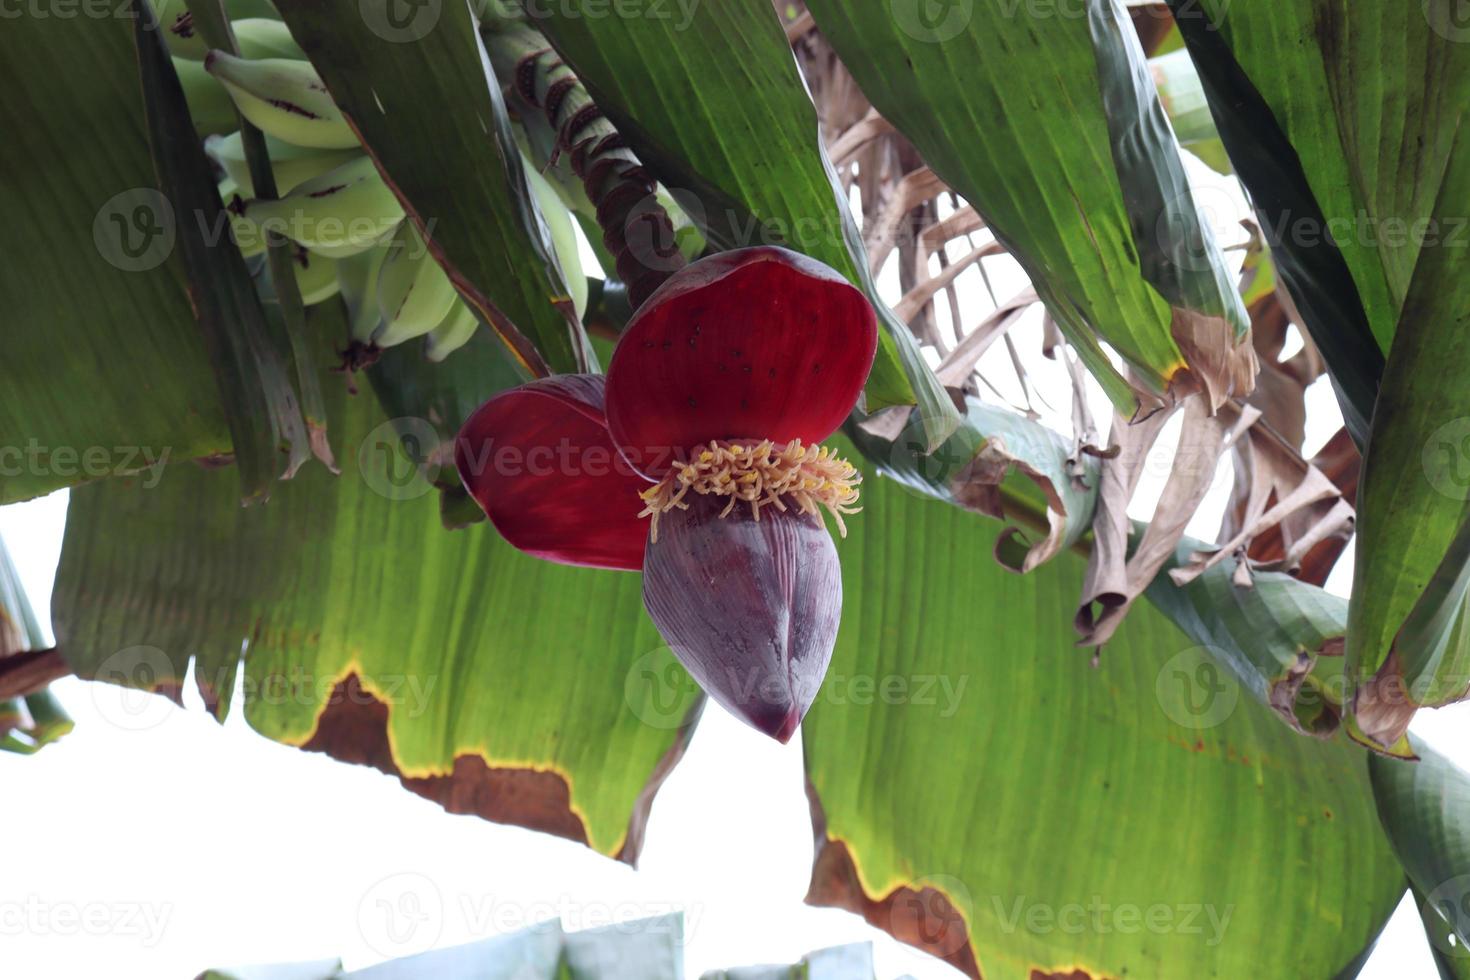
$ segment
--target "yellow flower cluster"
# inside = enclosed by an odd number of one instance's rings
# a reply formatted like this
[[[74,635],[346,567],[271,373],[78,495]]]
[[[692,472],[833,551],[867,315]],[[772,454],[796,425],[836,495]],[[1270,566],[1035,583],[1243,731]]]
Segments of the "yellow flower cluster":
[[[757,522],[762,506],[773,506],[785,512],[787,499],[803,513],[817,515],[824,506],[832,515],[842,535],[846,530],[842,515],[856,513],[861,473],[826,447],[806,446],[794,439],[781,448],[767,440],[751,445],[712,441],[689,462],[677,465],[657,484],[640,494],[646,505],[640,516],[652,517],[651,538],[656,542],[659,515],[675,508],[687,509],[687,493],[724,496],[731,498],[719,516],[726,517],[739,502],[748,503]]]

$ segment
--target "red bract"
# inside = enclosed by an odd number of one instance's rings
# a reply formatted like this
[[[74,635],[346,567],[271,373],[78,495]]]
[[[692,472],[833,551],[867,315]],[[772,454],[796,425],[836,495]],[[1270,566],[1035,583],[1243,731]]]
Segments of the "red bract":
[[[637,516],[642,506],[638,494],[647,488],[647,481],[635,473],[612,445],[603,411],[605,378],[593,375],[562,375],[531,382],[491,398],[467,419],[456,442],[456,464],[463,482],[507,542],[537,557],[574,565],[633,570],[641,569],[647,530]]]
[[[752,248],[718,254],[691,265],[664,283],[633,318],[617,348],[608,371],[607,418],[614,439],[632,464],[652,480],[662,477],[670,465],[669,451],[688,452],[713,440],[768,440],[782,445],[795,438],[810,445],[829,437],[850,413],[871,369],[877,338],[874,314],[866,298],[826,265],[781,248]]]
[[[595,376],[566,376],[537,381],[492,398],[465,423],[456,447],[456,461],[466,486],[510,544],[540,557],[572,564],[643,570],[645,607],[674,652],[709,694],[761,730],[786,742],[815,696],[834,646],[841,605],[840,569],[820,512],[853,513],[858,477],[851,466],[818,446],[849,415],[870,370],[877,339],[874,311],[862,295],[828,267],[784,249],[761,247],[724,253],[687,266],[655,292],[628,325],[613,357],[605,385]]]

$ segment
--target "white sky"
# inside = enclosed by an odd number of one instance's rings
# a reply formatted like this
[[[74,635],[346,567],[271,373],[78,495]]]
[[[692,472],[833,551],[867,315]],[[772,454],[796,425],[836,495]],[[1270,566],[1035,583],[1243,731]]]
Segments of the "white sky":
[[[783,748],[709,705],[686,757],[662,789],[653,811],[642,868],[636,872],[567,841],[445,812],[378,773],[270,742],[246,727],[238,704],[225,725],[216,725],[194,702],[184,711],[161,699],[70,679],[52,687],[78,725],[72,734],[31,759],[0,753],[0,834],[8,844],[0,884],[0,976],[127,979],[188,978],[207,967],[342,956],[348,968],[499,933],[557,916],[573,929],[685,909],[688,976],[719,966],[794,961],[809,949],[871,939],[880,978],[957,979],[960,973],[898,943],[848,913],[803,905],[813,850],[798,738]],[[65,492],[0,510],[0,531],[44,622],[60,545]],[[1373,980],[1411,980],[1436,976],[1414,908],[1406,902],[1392,919],[1363,977]],[[1038,316],[1032,315],[1014,332],[1051,425],[1068,427],[1070,389],[1059,367],[1032,356],[1039,346]],[[1422,714],[1413,728],[1470,766],[1470,705]],[[1325,381],[1312,390],[1308,451],[1323,443],[1341,423]],[[1170,463],[1167,436],[1132,509],[1147,518]],[[1002,345],[981,366],[1006,397],[1021,400]],[[1224,471],[1192,532],[1210,538],[1230,481]],[[960,278],[963,308],[977,320],[990,305],[973,271]],[[1001,300],[1025,283],[1007,258],[988,265]],[[1329,586],[1343,595],[1350,586],[1351,553]],[[1234,242],[1227,214],[1216,217],[1227,240]],[[1106,427],[1106,407],[1094,390],[1097,417]],[[389,921],[385,907],[405,913]]]

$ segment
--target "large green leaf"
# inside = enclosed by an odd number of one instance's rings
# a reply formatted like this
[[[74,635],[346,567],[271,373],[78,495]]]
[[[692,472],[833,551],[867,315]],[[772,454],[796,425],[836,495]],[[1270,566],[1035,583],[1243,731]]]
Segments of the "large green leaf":
[[[1134,32],[1112,0],[1088,0],[1086,16],[1032,16],[1024,6],[989,3],[948,6],[941,16],[924,16],[925,5],[909,0],[891,6],[852,0],[814,0],[809,5],[826,35],[875,106],[916,146],[935,172],[969,201],[1019,262],[1091,370],[1125,414],[1132,414],[1133,396],[1098,344],[1105,339],[1132,365],[1143,399],[1156,402],[1186,368],[1219,401],[1231,387],[1243,392],[1253,376],[1246,317],[1209,228],[1201,224],[1167,118],[1158,100]]]
[[[1463,218],[1449,214],[1450,225],[1431,222],[1470,90],[1470,55],[1451,0],[1378,4],[1331,0],[1285,0],[1279,3],[1234,3],[1229,0],[1170,0],[1204,83],[1222,139],[1250,192],[1284,280],[1334,376],[1346,420],[1360,446],[1364,446],[1379,378],[1423,245],[1465,241]]]
[[[652,789],[682,748],[684,713],[663,714],[650,726],[643,688],[624,684],[636,663],[654,671],[679,670],[643,612],[639,576],[563,567],[511,550],[486,523],[453,534],[442,529],[431,476],[402,457],[398,434],[369,394],[348,395],[340,377],[325,375],[331,436],[345,472],[338,478],[315,466],[280,486],[266,508],[238,508],[230,470],[174,467],[155,488],[140,480],[111,480],[73,492],[53,606],[59,645],[79,675],[176,693],[190,664],[205,700],[221,715],[229,703],[244,643],[245,718],[272,739],[379,766],[448,808],[559,833],[607,853],[635,857]],[[310,310],[324,352],[335,338],[327,304]],[[398,420],[427,445],[436,439],[430,422]]]
[[[1467,236],[1461,248],[1445,244],[1422,248],[1391,348],[1364,463],[1347,652],[1349,678],[1355,688],[1353,730],[1380,745],[1391,746],[1401,740],[1417,707],[1458,701],[1470,693],[1470,638],[1462,621],[1470,575],[1470,421],[1467,415],[1466,380],[1470,375],[1470,281],[1465,277]],[[1442,222],[1470,218],[1470,124],[1460,124],[1433,217]]]
[[[149,151],[130,20],[118,18],[25,16],[8,19],[0,40],[0,128],[6,135],[6,151],[0,155],[0,185],[6,189],[7,220],[0,222],[0,295],[5,296],[5,352],[0,361],[0,503],[32,497],[58,487],[127,471],[154,473],[164,463],[231,451],[231,441],[204,343],[186,294],[183,258],[175,247],[180,217],[158,191]]]
[[[1036,422],[970,398],[960,430],[937,451],[926,455],[912,426],[889,440],[875,435],[861,425],[848,427],[859,451],[886,476],[919,493],[1006,521],[1010,525],[996,541],[995,558],[1015,571],[1028,572],[1065,548],[1082,547],[1098,502],[1099,461]],[[1181,586],[1168,574],[1209,546],[1187,537],[1145,591],[1149,600],[1250,694],[1303,734],[1329,736],[1339,727],[1344,697],[1342,643],[1347,627],[1347,602],[1285,573],[1258,571],[1249,587],[1234,582],[1234,571],[1221,562]],[[1132,545],[1136,547],[1145,525],[1133,528]]]
[[[842,545],[845,617],[827,683],[805,723],[804,742],[820,848],[809,900],[853,908],[896,935],[946,957],[971,975],[1206,976],[1333,976],[1370,944],[1403,892],[1402,873],[1376,822],[1363,753],[1345,741],[1301,738],[1209,664],[1208,655],[1151,608],[1136,608],[1094,666],[1074,645],[1069,621],[1083,566],[1068,553],[1024,576],[1011,575],[987,558],[998,538],[994,524],[880,482],[867,484],[863,509]]]
[[[462,294],[532,373],[583,371],[596,366],[524,174],[499,87],[492,78],[467,3],[426,4],[412,9],[406,21],[392,0],[330,0],[324,3],[280,0],[283,17],[388,180]]]
[[[1369,764],[1379,815],[1393,847],[1410,879],[1437,957],[1458,976],[1470,975],[1470,774],[1416,739],[1413,746],[1421,761],[1411,762],[1375,756]]]
[[[866,390],[868,410],[916,403],[929,448],[936,448],[958,425],[958,412],[924,361],[911,334],[876,294],[859,235],[820,143],[818,120],[773,7],[759,2],[671,4],[663,0],[625,0],[614,17],[596,0],[569,0],[565,3],[528,5],[535,26],[544,32],[650,171],[662,181],[717,248],[782,243],[833,266],[867,291],[880,315],[880,350]]]

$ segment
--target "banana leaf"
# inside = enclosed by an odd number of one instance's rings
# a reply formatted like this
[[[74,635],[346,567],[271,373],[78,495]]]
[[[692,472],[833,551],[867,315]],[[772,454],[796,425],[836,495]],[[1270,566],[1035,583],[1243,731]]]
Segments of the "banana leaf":
[[[452,534],[441,527],[433,466],[405,455],[399,430],[367,392],[349,395],[341,377],[322,372],[339,478],[316,466],[280,486],[268,507],[240,509],[232,498],[233,472],[192,466],[170,468],[156,487],[126,478],[78,488],[72,497],[52,608],[59,647],[78,674],[178,696],[190,666],[205,703],[220,718],[227,712],[244,648],[245,718],[267,737],[382,769],[450,809],[559,834],[608,854],[635,860],[653,791],[681,752],[699,702],[648,725],[650,692],[625,680],[636,663],[658,670],[679,668],[643,613],[639,577],[552,565],[515,552],[486,523]],[[329,303],[310,308],[323,363],[336,335]],[[420,418],[420,441],[432,446],[436,431]]]
[[[1283,279],[1332,373],[1348,428],[1364,448],[1384,363],[1423,247],[1465,240],[1464,218],[1449,213],[1434,218],[1470,88],[1470,55],[1450,1],[1361,5],[1330,0],[1291,0],[1268,4],[1242,4],[1224,0],[1169,0],[1202,80],[1222,139],[1251,196]]]
[[[803,740],[818,849],[808,901],[851,909],[892,934],[938,955],[970,976],[1334,976],[1371,944],[1403,893],[1403,875],[1376,820],[1364,754],[1345,739],[1303,739],[1254,699],[1193,640],[1147,606],[1134,609],[1095,667],[1073,644],[1070,616],[1083,562],[1069,552],[1021,577],[986,559],[999,538],[994,525],[956,508],[918,498],[882,480],[865,485],[864,510],[840,545],[844,574],[844,624],[826,683],[805,723]]]
[[[30,498],[57,488],[122,473],[151,474],[168,462],[231,452],[230,432],[204,339],[190,307],[183,257],[176,245],[182,220],[160,191],[150,151],[130,20],[26,16],[10,19],[0,39],[0,126],[7,135],[7,152],[0,154],[0,186],[6,187],[9,217],[0,230],[0,293],[6,296],[4,382],[0,386],[0,504]]]
[[[1371,757],[1369,766],[1380,819],[1411,882],[1431,945],[1445,977],[1470,975],[1470,774],[1416,738],[1412,744],[1421,761],[1409,762],[1381,756]]]
[[[1465,249],[1444,245],[1423,248],[1393,339],[1364,465],[1346,657],[1352,697],[1353,733],[1375,747],[1393,747],[1400,743],[1418,707],[1441,706],[1470,696],[1470,640],[1465,621],[1466,596],[1470,589],[1470,440],[1464,382],[1470,369],[1470,286],[1465,282]],[[1434,215],[1441,222],[1470,213],[1470,126],[1461,126]]]

